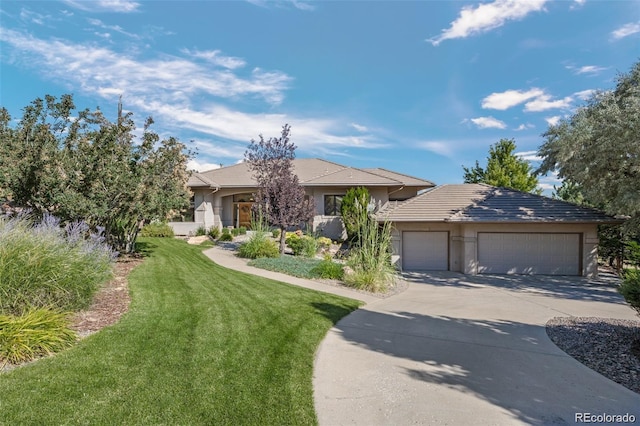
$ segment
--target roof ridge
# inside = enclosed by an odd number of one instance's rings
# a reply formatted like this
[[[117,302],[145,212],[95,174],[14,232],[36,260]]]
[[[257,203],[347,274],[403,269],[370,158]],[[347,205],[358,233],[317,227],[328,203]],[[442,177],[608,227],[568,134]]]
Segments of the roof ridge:
[[[378,167],[374,168],[368,168],[362,169],[366,171],[373,170],[383,170],[387,172],[396,174],[408,177],[414,179],[419,180],[433,184],[434,183],[425,179],[414,176],[404,173],[391,170],[381,167]],[[378,173],[372,172],[369,173],[377,174]]]

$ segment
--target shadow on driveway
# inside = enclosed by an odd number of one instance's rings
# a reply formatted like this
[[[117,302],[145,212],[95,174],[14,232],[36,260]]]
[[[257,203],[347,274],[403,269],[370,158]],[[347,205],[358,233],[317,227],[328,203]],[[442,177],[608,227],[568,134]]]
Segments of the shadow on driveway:
[[[351,344],[367,350],[394,357],[390,364],[402,375],[392,380],[419,382],[408,386],[411,391],[399,396],[414,410],[424,410],[424,418],[433,418],[434,413],[444,413],[435,423],[460,422],[462,418],[447,418],[447,411],[456,416],[465,410],[466,396],[480,399],[507,411],[512,418],[530,424],[573,424],[575,412],[606,413],[632,413],[640,417],[640,397],[581,365],[561,351],[547,338],[544,327],[508,321],[462,319],[443,316],[432,316],[400,311],[388,313],[361,310],[353,313],[338,323],[336,327],[342,338]],[[434,385],[444,386],[452,396],[448,407],[433,403]],[[491,410],[484,412],[474,410],[474,416],[467,419],[473,423],[499,422]],[[366,394],[386,381],[390,371],[380,371],[379,383],[361,383],[361,390]],[[357,372],[358,367],[349,366],[348,377],[372,377],[365,371]],[[407,414],[397,421],[409,423]],[[388,398],[383,391],[379,398]]]
[[[602,273],[598,279],[588,279],[583,277],[567,276],[500,275],[465,275],[453,272],[404,272],[401,277],[406,281],[417,284],[425,283],[437,286],[452,286],[463,289],[470,289],[483,286],[501,289],[517,290],[524,293],[555,297],[574,300],[597,301],[611,303],[624,304],[624,300],[617,291],[619,280],[617,276],[609,273]]]

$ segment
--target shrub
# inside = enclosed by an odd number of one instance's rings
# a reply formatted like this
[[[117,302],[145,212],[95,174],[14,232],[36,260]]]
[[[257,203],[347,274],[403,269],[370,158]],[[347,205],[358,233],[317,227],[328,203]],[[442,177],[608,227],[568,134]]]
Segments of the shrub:
[[[255,232],[248,241],[240,245],[238,252],[239,257],[252,259],[261,258],[274,258],[279,257],[280,254],[277,245],[266,236],[268,235],[261,232]]]
[[[214,226],[210,228],[208,232],[209,237],[215,240],[219,238],[220,234],[220,229],[217,227]]]
[[[143,226],[143,227],[139,233],[139,236],[144,237],[174,237],[174,232],[172,227],[166,223],[158,222],[152,222]]]
[[[196,229],[195,234],[195,236],[202,236],[207,235],[207,230],[205,226],[200,226]]]
[[[275,229],[273,230],[272,231],[272,237],[275,239],[279,239],[281,231],[280,229]]]
[[[116,255],[105,243],[101,234],[90,233],[88,225],[83,222],[72,223],[61,229],[58,219],[46,214],[41,222],[36,223],[23,216],[11,218],[0,216],[0,313],[20,314],[32,307],[52,307],[65,311],[77,310],[88,306],[99,286],[111,276],[112,262]]]
[[[344,275],[344,270],[343,265],[332,261],[330,257],[324,257],[326,258],[322,261],[311,270],[311,274],[320,278],[329,279],[333,279],[342,280]]]
[[[320,249],[326,250],[329,249],[332,243],[332,240],[326,237],[320,237],[317,239],[317,243]]]
[[[34,359],[40,356],[52,354],[72,345],[77,338],[75,333],[68,328],[68,314],[43,308],[29,310],[20,316],[0,315],[0,365],[8,363],[16,364]]]
[[[395,278],[395,270],[391,262],[391,227],[387,221],[381,226],[374,220],[367,216],[362,216],[359,225],[360,233],[357,237],[358,245],[351,250],[347,263],[351,269],[350,273],[345,273],[344,282],[356,288],[376,292],[383,292],[387,290],[389,285],[393,283]]]
[[[222,234],[230,234],[230,229],[228,228],[223,228],[222,230]]]
[[[624,274],[623,281],[618,290],[623,295],[625,299],[638,313],[640,316],[640,270],[636,269],[625,269]]]
[[[247,233],[247,228],[243,226],[242,226],[238,228],[239,235],[246,235]]]
[[[349,241],[355,241],[360,233],[360,227],[363,223],[362,218],[368,215],[369,205],[371,201],[371,198],[368,191],[365,187],[356,187],[348,190],[342,199],[340,208],[341,212],[341,216],[347,233],[347,237]]]
[[[318,249],[318,245],[314,237],[308,236],[298,236],[297,234],[293,234],[285,240],[286,244],[290,247],[293,252],[295,256],[314,257],[316,254]]]
[[[313,278],[318,277],[311,272],[321,261],[317,259],[310,259],[286,255],[281,255],[280,257],[274,258],[263,258],[252,260],[248,263],[251,266],[272,271],[279,272],[302,278]]]
[[[227,233],[223,232],[221,236],[219,237],[218,241],[222,242],[226,242],[233,241],[233,237],[228,231]]]

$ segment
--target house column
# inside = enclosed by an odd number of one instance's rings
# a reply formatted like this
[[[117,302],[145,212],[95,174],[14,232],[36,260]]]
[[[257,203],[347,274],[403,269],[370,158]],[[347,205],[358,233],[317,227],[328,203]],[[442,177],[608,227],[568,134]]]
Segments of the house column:
[[[464,274],[475,275],[478,273],[477,250],[477,235],[475,231],[470,229],[463,229],[462,248],[462,270]]]
[[[597,278],[598,274],[598,246],[599,240],[597,236],[597,231],[595,232],[584,232],[582,238],[583,238],[582,263],[583,266],[582,275],[589,278]]]
[[[223,210],[222,203],[222,198],[220,195],[213,193],[213,221],[212,226],[219,228],[217,229],[222,229],[222,214]]]

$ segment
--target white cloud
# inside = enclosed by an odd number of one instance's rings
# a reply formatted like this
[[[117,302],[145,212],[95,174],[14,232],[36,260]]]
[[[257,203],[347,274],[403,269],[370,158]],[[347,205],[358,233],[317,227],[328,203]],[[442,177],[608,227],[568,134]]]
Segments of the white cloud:
[[[514,153],[514,155],[524,160],[532,162],[538,162],[542,161],[542,158],[538,156],[537,151],[525,151],[523,152],[518,152]]]
[[[569,65],[565,67],[573,72],[578,75],[582,74],[597,75],[599,74],[603,71],[607,69],[606,67],[594,66],[596,65],[590,65],[579,67]]]
[[[449,39],[464,38],[474,35],[483,33],[502,26],[508,21],[513,20],[520,20],[530,13],[544,10],[544,6],[547,0],[529,0],[525,1],[517,0],[495,0],[494,2],[481,4],[474,8],[473,6],[466,6],[461,9],[459,16],[456,20],[452,22],[450,28],[443,30],[441,35],[432,38],[427,40],[436,46],[443,41]]]
[[[128,13],[137,11],[140,4],[139,2],[127,0],[95,0],[91,1],[77,0],[64,0],[65,3],[73,7],[81,10],[99,12],[109,12]]]
[[[45,20],[50,19],[50,16],[46,16],[32,11],[25,8],[22,8],[20,12],[20,19],[26,22],[30,23],[34,23],[38,25],[45,25]]]
[[[365,126],[355,123],[351,123],[350,125],[356,130],[360,132],[367,132],[368,130],[369,129]]]
[[[470,121],[474,123],[479,129],[494,128],[503,129],[507,127],[504,122],[493,117],[489,116],[490,117],[479,117],[470,119]]]
[[[636,22],[634,23],[630,23],[626,24],[619,28],[615,30],[611,33],[612,38],[615,40],[621,39],[626,37],[640,32],[640,22]]]
[[[112,30],[135,39],[141,38],[136,34],[131,33],[126,31],[118,25],[107,25],[100,20],[91,18],[87,20],[91,25],[96,26],[103,29]],[[106,33],[95,33],[98,35],[103,36],[110,37],[110,34]]]
[[[210,63],[214,65],[223,67],[229,69],[235,69],[243,67],[247,64],[243,59],[235,57],[226,56],[222,55],[220,50],[204,51],[191,51],[187,49],[183,49],[182,52],[194,58],[203,59]]]
[[[518,131],[522,131],[534,128],[536,127],[532,124],[528,123],[526,124],[521,124],[516,128],[513,130]]]
[[[571,10],[574,10],[579,8],[583,6],[586,2],[586,0],[574,0],[573,4],[570,7]]]
[[[524,110],[528,112],[539,112],[548,110],[553,109],[558,109],[569,108],[573,99],[570,97],[566,97],[562,99],[552,100],[551,95],[544,95],[536,98],[526,103]]]
[[[544,190],[545,195],[551,196],[555,189],[555,187],[559,187],[562,183],[562,179],[558,178],[557,172],[553,172],[549,175],[539,177],[539,182],[538,186]]]
[[[261,7],[266,8],[272,5],[276,7],[283,7],[292,6],[297,9],[305,11],[313,11],[316,7],[308,2],[297,0],[245,0],[249,3]]]
[[[166,57],[143,60],[102,47],[98,47],[88,44],[74,44],[61,40],[42,40],[11,30],[5,30],[0,33],[0,40],[14,48],[14,53],[50,76],[69,82],[86,92],[95,93],[108,91],[135,96],[146,97],[149,93],[169,103],[186,102],[195,93],[223,98],[235,98],[243,96],[259,97],[271,104],[280,104],[284,98],[284,92],[292,78],[280,71],[264,71],[256,67],[248,77],[241,77],[228,70],[217,70],[177,57]]]
[[[559,122],[561,118],[560,116],[554,116],[550,117],[546,117],[545,120],[546,121],[548,125],[553,126],[557,125]]]
[[[221,167],[221,164],[217,163],[212,163],[200,162],[195,159],[191,159],[187,164],[187,169],[191,170],[195,170],[197,172],[203,172],[219,168]]]
[[[486,97],[482,101],[482,108],[487,109],[505,110],[512,107],[525,102],[531,99],[545,95],[544,91],[538,88],[533,88],[527,91],[509,90],[499,93],[493,93]]]
[[[575,96],[575,97],[584,101],[588,100],[596,91],[597,90],[592,89],[588,89],[582,91],[576,92],[572,95]]]
[[[418,147],[419,147],[443,156],[447,157],[451,157],[453,154],[451,147],[451,143],[443,141],[426,141],[418,143]]]

